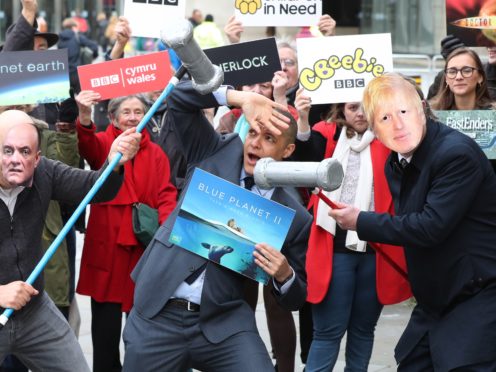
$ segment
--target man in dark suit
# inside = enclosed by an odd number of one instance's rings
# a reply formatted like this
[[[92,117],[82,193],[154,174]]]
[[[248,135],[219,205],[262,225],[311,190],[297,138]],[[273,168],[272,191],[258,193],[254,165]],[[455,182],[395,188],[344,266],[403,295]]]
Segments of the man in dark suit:
[[[342,209],[334,210],[329,213],[343,229],[357,230],[360,239],[404,246],[410,283],[417,302],[409,323],[395,350],[399,371],[496,371],[496,177],[487,158],[474,141],[465,135],[429,118],[423,113],[423,104],[413,86],[398,74],[386,74],[373,80],[366,88],[363,102],[367,116],[378,139],[392,150],[385,170],[395,205],[396,216],[360,211],[350,206],[341,205]]]
[[[245,277],[196,255],[169,242],[169,236],[182,202],[182,196],[176,209],[159,229],[133,272],[133,278],[136,284],[134,306],[126,323],[124,338],[126,347],[124,371],[183,371],[189,368],[216,371],[274,371],[271,361],[257,330],[253,311],[243,298]],[[172,121],[167,127],[175,131],[188,163],[188,182],[196,166],[226,180],[248,188],[246,176],[250,176],[258,159],[269,156],[278,161],[293,153],[297,123],[286,124],[289,118],[276,110],[280,106],[259,94],[222,89],[214,94],[200,95],[192,89],[190,82],[181,82],[168,99],[168,112],[166,120]],[[296,214],[281,252],[264,243],[256,245],[255,262],[272,277],[275,289],[273,293],[280,305],[290,310],[296,310],[304,303],[306,296],[305,255],[311,217],[302,206],[281,188],[265,191],[253,186],[251,190],[296,210]],[[228,104],[242,107],[245,115],[252,126],[243,145],[237,134],[219,135],[204,116],[201,109],[221,105],[226,98]]]

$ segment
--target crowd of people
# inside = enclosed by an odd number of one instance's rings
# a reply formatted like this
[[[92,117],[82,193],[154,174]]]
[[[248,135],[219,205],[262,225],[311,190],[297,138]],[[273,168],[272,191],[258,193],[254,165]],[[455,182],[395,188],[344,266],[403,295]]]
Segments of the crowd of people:
[[[203,96],[185,77],[155,111],[141,134],[135,129],[161,93],[129,94],[106,101],[95,91],[81,90],[76,67],[82,64],[81,47],[88,47],[94,60],[101,52],[105,61],[122,58],[133,34],[127,18],[99,16],[98,43],[89,39],[80,16],[66,18],[60,35],[37,29],[37,0],[23,0],[20,18],[9,27],[2,51],[43,50],[55,47],[68,50],[71,98],[61,103],[0,107],[0,309],[16,310],[0,333],[0,371],[90,371],[78,341],[75,293],[91,297],[92,370],[96,372],[142,371],[294,371],[298,336],[292,312],[299,311],[300,358],[307,372],[333,371],[344,335],[346,371],[367,371],[373,349],[375,329],[383,307],[415,297],[415,308],[394,353],[400,371],[496,371],[496,176],[491,163],[473,140],[439,122],[432,110],[494,110],[496,48],[488,48],[489,62],[484,65],[477,53],[450,35],[441,42],[445,65],[426,98],[412,79],[389,71],[367,84],[362,101],[316,106],[299,86],[297,50],[291,42],[279,41],[277,45],[281,66],[271,80],[238,87],[223,86]],[[271,277],[263,292],[271,350],[262,342],[255,319],[260,284],[176,245],[169,239],[195,168],[199,168],[294,210],[296,214],[280,251],[263,241],[254,245],[254,263]],[[339,206],[334,209],[303,187],[275,187],[266,191],[253,182],[256,161],[267,156],[278,161],[318,162],[331,157],[341,163],[344,175],[340,189],[323,193]],[[84,217],[76,228],[85,233],[79,278],[76,284],[74,227],[42,275],[31,286],[25,280],[72,212],[119,151],[123,157],[93,199],[86,224]],[[221,33],[210,16],[195,8],[190,18],[198,43],[204,48],[242,41],[244,25],[232,15]],[[142,203],[157,211],[159,227],[149,245],[144,244],[133,231],[133,208]],[[337,25],[330,15],[322,15],[316,25],[300,29],[299,37],[331,37]],[[118,349],[121,339],[126,347],[123,357]]]

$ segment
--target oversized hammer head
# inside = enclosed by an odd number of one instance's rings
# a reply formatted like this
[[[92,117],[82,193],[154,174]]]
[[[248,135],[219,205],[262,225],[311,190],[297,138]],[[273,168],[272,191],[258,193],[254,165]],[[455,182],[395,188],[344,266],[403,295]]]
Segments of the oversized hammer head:
[[[181,60],[183,65],[188,71],[192,79],[194,89],[202,94],[206,94],[215,91],[223,82],[224,75],[222,70],[219,66],[213,65],[194,39],[193,34],[193,27],[189,21],[181,19],[176,22],[169,22],[165,28],[161,30],[161,39],[163,43],[174,50]]]
[[[254,170],[254,176],[255,182],[261,189],[269,189],[278,186],[307,187],[311,188],[318,187],[328,191],[332,191],[340,187],[344,174],[341,164],[335,159],[330,158],[319,162],[298,162],[276,161],[271,158],[263,158],[258,160]]]

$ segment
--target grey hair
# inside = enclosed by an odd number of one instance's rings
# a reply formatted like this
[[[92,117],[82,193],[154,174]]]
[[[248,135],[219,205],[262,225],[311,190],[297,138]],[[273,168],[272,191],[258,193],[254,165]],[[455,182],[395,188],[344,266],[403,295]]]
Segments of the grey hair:
[[[287,48],[292,50],[295,54],[297,57],[297,50],[293,45],[286,41],[278,41],[277,44],[277,49]]]
[[[133,94],[133,95],[123,96],[115,98],[111,100],[110,101],[108,107],[108,115],[111,121],[119,116],[120,112],[119,114],[120,107],[122,103],[130,99],[136,98],[137,99],[141,102],[143,106],[144,112],[147,112],[149,108],[148,104],[143,94]]]

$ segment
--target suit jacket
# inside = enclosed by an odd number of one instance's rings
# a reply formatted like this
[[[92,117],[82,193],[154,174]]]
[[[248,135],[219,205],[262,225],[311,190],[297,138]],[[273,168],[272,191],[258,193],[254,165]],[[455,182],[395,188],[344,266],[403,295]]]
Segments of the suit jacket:
[[[396,216],[385,214],[360,213],[357,224],[357,229],[360,239],[404,245],[411,287],[418,304],[412,315],[410,322],[396,349],[397,360],[401,361],[428,331],[432,359],[437,370],[444,370],[495,359],[496,350],[496,177],[486,156],[472,139],[438,122],[427,120],[426,136],[415,151],[410,163],[404,170],[399,167],[397,153],[392,153],[386,166],[386,174],[395,205]]]
[[[181,82],[168,99],[168,107],[167,120],[171,120],[188,162],[188,173],[186,178],[188,184],[195,166],[239,185],[243,156],[243,145],[238,136],[233,134],[222,136],[216,133],[201,111],[202,108],[219,106],[212,94],[202,96],[192,89],[190,82]],[[176,208],[157,232],[153,240],[138,263],[132,275],[136,284],[134,305],[136,311],[146,318],[151,318],[158,314],[180,284],[207,260],[169,242],[169,236],[184,197],[183,192]],[[208,261],[201,300],[200,326],[206,338],[213,343],[221,342],[232,335],[241,331],[252,331],[256,329],[254,313],[243,298],[243,284],[246,277]],[[305,255],[311,219],[310,214],[281,188],[276,188],[271,198],[296,210],[296,214],[282,249],[296,275],[295,280],[285,294],[274,293],[280,305],[290,310],[296,310],[304,304],[306,296]]]

